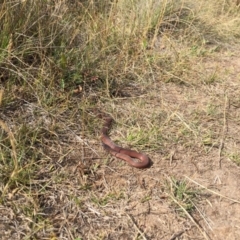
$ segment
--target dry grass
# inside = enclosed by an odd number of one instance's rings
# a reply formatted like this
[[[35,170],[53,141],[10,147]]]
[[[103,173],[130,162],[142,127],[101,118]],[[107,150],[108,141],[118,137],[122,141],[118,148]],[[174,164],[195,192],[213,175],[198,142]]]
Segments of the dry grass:
[[[239,237],[238,231],[229,230],[216,237],[216,231],[220,234],[223,228],[214,218],[213,205],[217,204],[239,203],[239,196],[234,197],[220,183],[227,168],[228,175],[227,182],[233,191],[237,191],[238,182],[234,182],[238,175],[239,155],[239,138],[235,132],[239,127],[239,80],[238,63],[236,57],[239,52],[240,8],[235,1],[152,0],[74,1],[61,0],[47,1],[4,1],[0,2],[0,79],[1,83],[0,96],[0,214],[0,239],[220,239],[224,236]],[[95,114],[96,109],[110,113],[117,121],[111,133],[112,138],[120,144],[146,152],[152,158],[153,166],[146,170],[131,169],[125,163],[111,158],[102,151],[98,137],[102,122]],[[194,194],[202,187],[211,194]],[[214,185],[210,178],[216,175]],[[219,198],[224,199],[229,202],[221,202]],[[176,205],[182,210],[177,212]],[[221,205],[214,212],[220,211]],[[181,181],[183,175],[187,180]],[[233,213],[231,222],[235,221]]]

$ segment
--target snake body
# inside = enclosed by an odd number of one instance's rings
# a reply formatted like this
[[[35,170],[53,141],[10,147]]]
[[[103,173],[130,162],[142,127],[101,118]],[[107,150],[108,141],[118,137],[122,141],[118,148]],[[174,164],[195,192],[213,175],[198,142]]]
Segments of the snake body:
[[[113,120],[113,118],[109,116],[104,118],[104,122],[101,133],[101,140],[105,149],[112,155],[125,161],[131,166],[137,168],[144,168],[148,167],[150,163],[150,159],[149,158],[146,154],[135,151],[134,150],[126,149],[116,145],[109,137],[108,135],[108,131],[110,130]],[[133,160],[132,158],[135,158],[139,160],[138,162]]]

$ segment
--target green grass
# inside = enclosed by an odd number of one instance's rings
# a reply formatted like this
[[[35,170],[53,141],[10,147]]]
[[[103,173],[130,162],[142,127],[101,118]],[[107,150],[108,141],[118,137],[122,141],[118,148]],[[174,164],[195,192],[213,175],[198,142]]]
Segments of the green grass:
[[[199,190],[192,188],[194,187],[189,186],[189,183],[186,182],[186,180],[177,180],[173,178],[167,183],[167,187],[170,195],[173,200],[174,198],[173,204],[176,210],[177,211],[184,216],[185,215],[185,211],[190,214],[195,210],[195,204],[197,203],[198,197],[200,194]]]
[[[229,155],[230,160],[234,162],[237,166],[240,166],[240,154],[237,152],[233,153]]]

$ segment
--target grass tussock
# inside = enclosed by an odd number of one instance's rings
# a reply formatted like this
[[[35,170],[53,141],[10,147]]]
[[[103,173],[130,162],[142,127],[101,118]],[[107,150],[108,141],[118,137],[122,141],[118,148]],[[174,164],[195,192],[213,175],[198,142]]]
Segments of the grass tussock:
[[[110,102],[108,110],[114,109],[114,99],[126,97],[126,92],[131,92],[130,96],[135,96],[134,92],[150,85],[152,89],[158,81],[193,84],[203,81],[201,70],[196,74],[195,64],[197,59],[213,55],[222,48],[227,48],[239,40],[240,12],[239,5],[233,1],[213,0],[209,1],[201,0],[197,2],[192,0],[131,0],[118,0],[78,1],[56,0],[36,1],[32,0],[12,1],[3,0],[0,4],[0,115],[0,201],[4,214],[18,223],[8,229],[10,222],[6,223],[5,238],[18,239],[76,239],[80,236],[86,236],[90,226],[81,232],[77,231],[76,224],[82,226],[84,222],[76,222],[68,228],[62,225],[62,220],[56,220],[57,209],[62,209],[60,219],[65,219],[71,208],[70,218],[75,221],[74,211],[85,213],[92,219],[102,214],[105,209],[95,210],[92,204],[104,206],[128,198],[127,194],[120,193],[98,195],[91,192],[101,187],[95,185],[99,164],[89,160],[100,157],[94,149],[97,122],[91,110]],[[149,122],[145,130],[143,125],[131,128],[127,135],[127,142],[143,149],[157,150],[162,140],[159,126]],[[211,72],[208,79],[212,83]],[[93,223],[99,226],[98,219]],[[91,211],[86,212],[87,205]],[[195,79],[190,78],[194,73]]]

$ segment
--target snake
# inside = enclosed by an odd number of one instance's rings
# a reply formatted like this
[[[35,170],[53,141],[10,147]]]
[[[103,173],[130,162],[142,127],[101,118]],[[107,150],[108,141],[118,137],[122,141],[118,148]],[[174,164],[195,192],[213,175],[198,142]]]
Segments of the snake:
[[[130,166],[137,168],[145,168],[149,167],[150,163],[150,160],[148,156],[144,153],[138,152],[134,150],[123,148],[117,145],[112,141],[108,135],[108,133],[110,130],[112,125],[113,119],[111,116],[106,116],[108,117],[104,117],[104,121],[103,126],[101,132],[101,136],[100,138],[104,149],[112,155],[127,162]],[[134,158],[139,160],[140,161],[136,161],[131,158]]]

